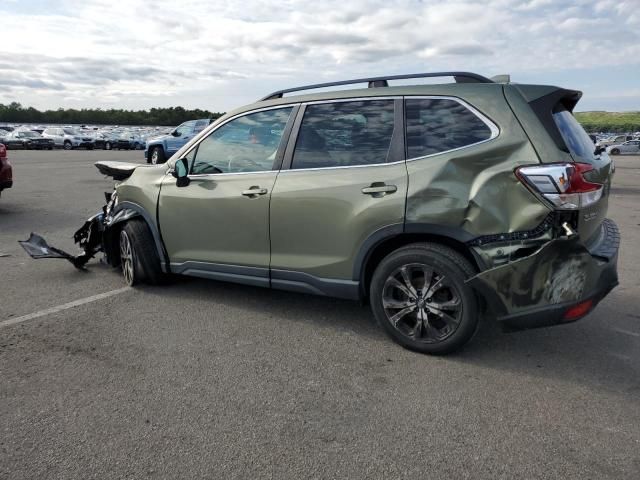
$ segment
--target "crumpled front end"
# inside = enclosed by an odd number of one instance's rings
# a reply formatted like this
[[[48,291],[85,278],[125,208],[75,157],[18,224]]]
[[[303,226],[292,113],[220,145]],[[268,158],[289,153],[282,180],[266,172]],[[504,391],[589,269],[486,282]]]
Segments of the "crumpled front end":
[[[556,238],[546,243],[533,253],[515,261],[485,271],[468,280],[469,284],[484,298],[490,310],[506,329],[522,329],[548,326],[577,320],[585,315],[618,284],[617,263],[620,236],[617,224],[606,218],[595,241],[590,246],[585,246],[578,235]]]
[[[108,227],[113,223],[113,216],[111,215],[116,199],[115,193],[104,193],[108,203],[103,207],[102,211],[89,218],[74,234],[74,242],[83,250],[79,254],[73,255],[55,247],[50,246],[44,238],[37,234],[32,232],[28,240],[18,242],[33,259],[50,258],[59,258],[69,260],[77,269],[83,269],[89,260],[94,257],[100,252],[104,252],[109,263],[113,263],[114,254],[105,245],[112,245],[107,240],[106,236],[111,234]]]

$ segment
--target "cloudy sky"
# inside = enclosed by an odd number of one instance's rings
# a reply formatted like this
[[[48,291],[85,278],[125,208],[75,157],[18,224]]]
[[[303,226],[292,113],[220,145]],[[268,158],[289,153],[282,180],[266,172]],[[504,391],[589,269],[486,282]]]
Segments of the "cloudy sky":
[[[583,90],[585,94],[577,110],[640,110],[640,0],[454,0],[346,1],[262,0],[0,0],[0,104],[14,101],[41,109],[64,107],[141,108],[178,105],[224,111],[252,101],[273,90],[304,84],[364,76],[444,70],[471,70],[488,76],[510,72],[513,81],[554,84]]]

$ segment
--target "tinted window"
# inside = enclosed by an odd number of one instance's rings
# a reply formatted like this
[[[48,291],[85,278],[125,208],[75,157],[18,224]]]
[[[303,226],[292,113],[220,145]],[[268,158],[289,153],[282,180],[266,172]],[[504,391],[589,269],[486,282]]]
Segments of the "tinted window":
[[[554,120],[568,148],[577,161],[581,160],[589,162],[595,160],[594,146],[588,135],[572,114],[563,107],[558,107],[553,113]]]
[[[394,127],[394,100],[374,100],[372,101],[340,102],[307,106],[297,139],[292,164],[293,169],[348,166],[386,163]]]
[[[407,158],[415,158],[446,151],[474,144],[491,138],[492,133],[490,128],[476,115],[463,105],[456,101],[448,99],[410,99],[405,102],[407,145]]]
[[[196,122],[194,130],[194,133],[197,133],[201,131],[209,124],[209,120],[200,120]]]
[[[188,159],[193,157],[192,174],[198,174],[252,172],[272,170],[281,139],[292,109],[288,107],[249,114],[231,121],[216,129],[199,144],[195,153],[190,153]]]
[[[177,127],[175,131],[179,133],[180,135],[181,136],[189,134],[192,132],[194,123],[194,122],[189,121],[191,122],[186,122]]]

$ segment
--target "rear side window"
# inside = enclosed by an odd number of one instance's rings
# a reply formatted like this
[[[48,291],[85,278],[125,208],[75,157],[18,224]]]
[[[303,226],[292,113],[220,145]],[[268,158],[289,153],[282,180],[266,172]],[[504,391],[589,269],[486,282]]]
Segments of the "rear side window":
[[[590,162],[595,160],[594,145],[590,138],[572,114],[561,105],[554,110],[553,115],[554,120],[560,132],[563,139],[575,161],[583,161]]]
[[[448,99],[409,99],[405,101],[407,158],[411,159],[447,151],[471,145],[490,139],[493,135],[490,127],[475,114],[462,104],[454,100]]]
[[[308,105],[301,124],[292,161],[291,169],[317,168],[380,164],[387,162],[394,126],[394,100],[369,100]]]

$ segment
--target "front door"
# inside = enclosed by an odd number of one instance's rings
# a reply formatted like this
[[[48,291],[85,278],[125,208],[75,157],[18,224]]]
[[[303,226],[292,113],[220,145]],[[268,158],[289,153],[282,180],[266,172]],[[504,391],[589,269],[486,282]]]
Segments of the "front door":
[[[189,186],[178,187],[174,178],[168,175],[163,182],[159,199],[159,221],[161,233],[174,272],[247,283],[268,285],[269,279],[268,273],[270,253],[269,220],[269,208],[270,198],[284,149],[283,139],[293,107],[266,110],[239,116],[223,124],[194,146],[187,154],[190,165]]]
[[[357,280],[354,270],[355,260],[364,242],[380,229],[391,228],[401,232],[404,220],[407,179],[402,128],[401,101],[390,99],[373,99],[358,101],[343,101],[306,105],[295,143],[288,149],[284,167],[276,181],[271,201],[272,286],[349,297],[357,295]]]

